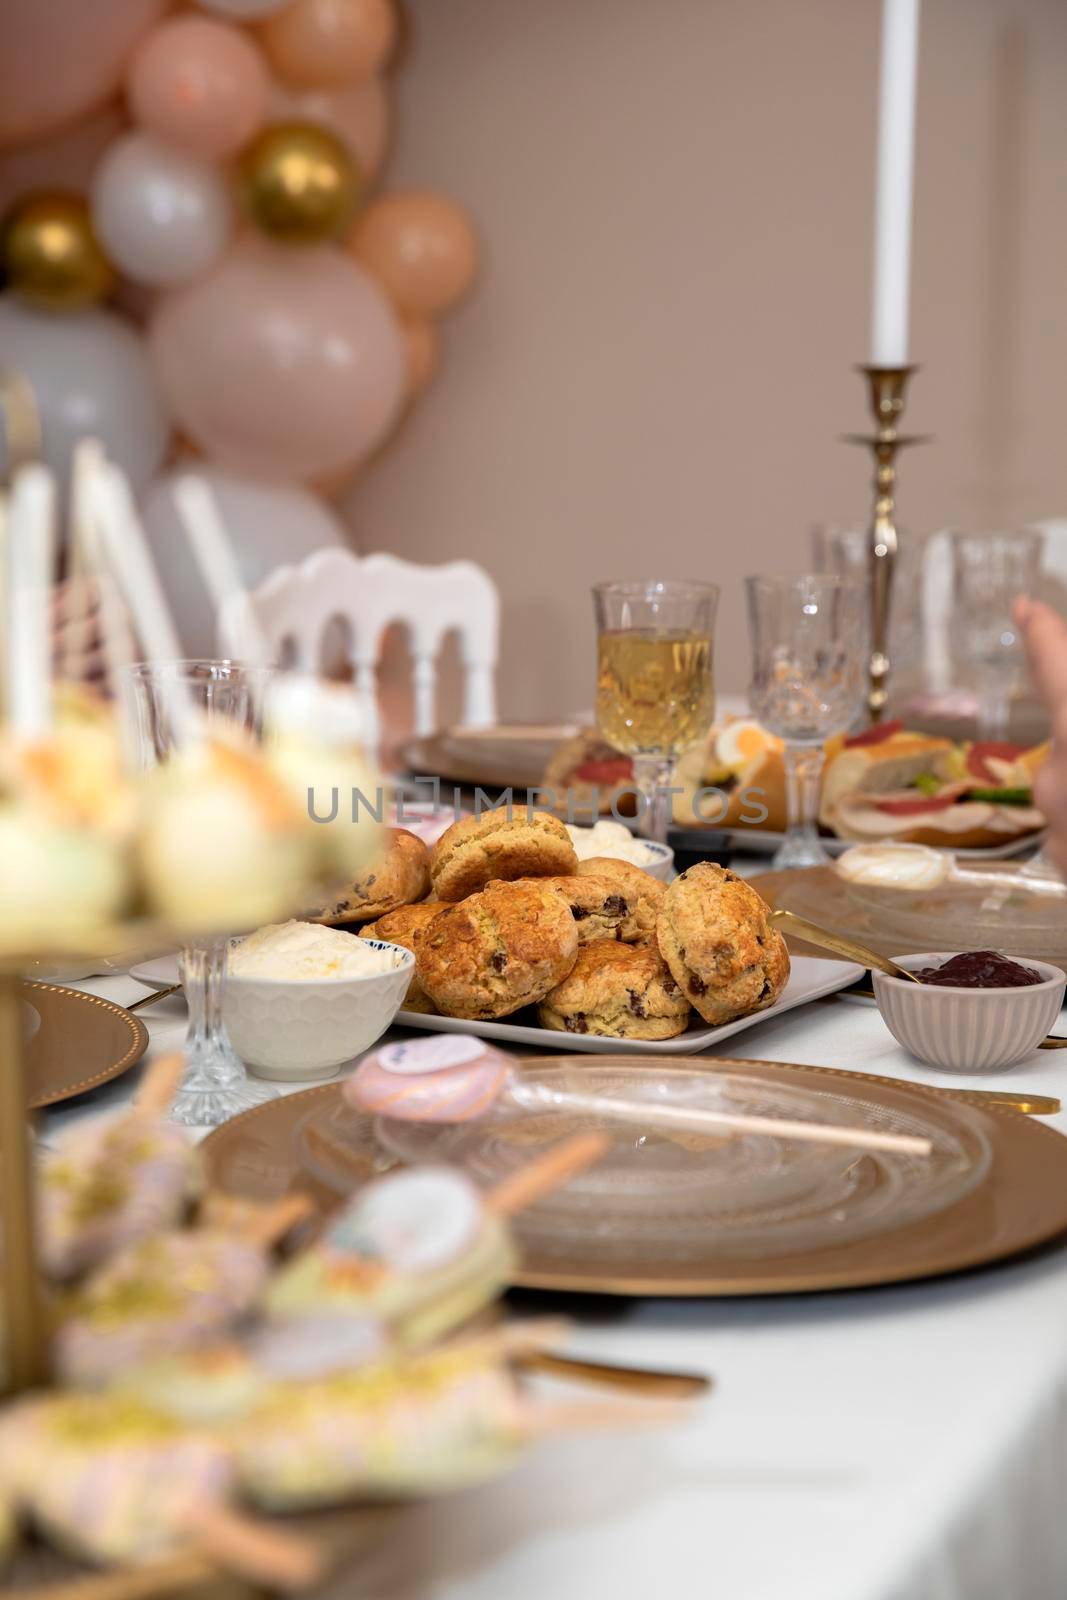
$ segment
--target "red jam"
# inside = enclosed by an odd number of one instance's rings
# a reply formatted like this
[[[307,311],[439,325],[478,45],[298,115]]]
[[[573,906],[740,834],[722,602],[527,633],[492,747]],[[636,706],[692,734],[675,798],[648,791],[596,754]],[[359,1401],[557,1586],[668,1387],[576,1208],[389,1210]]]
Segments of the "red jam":
[[[914,970],[914,976],[926,984],[972,988],[994,988],[1027,986],[1043,982],[1040,974],[992,951],[974,951],[954,956],[940,966]]]

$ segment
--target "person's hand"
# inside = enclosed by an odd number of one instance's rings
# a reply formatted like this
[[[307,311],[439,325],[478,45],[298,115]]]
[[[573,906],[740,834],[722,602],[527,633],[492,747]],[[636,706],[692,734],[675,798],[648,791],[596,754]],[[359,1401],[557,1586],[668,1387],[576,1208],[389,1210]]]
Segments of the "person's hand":
[[[1013,614],[1016,625],[1021,631],[1033,680],[1051,718],[1052,750],[1038,773],[1034,786],[1034,802],[1048,820],[1048,836],[1044,850],[1067,879],[1067,622],[1044,603],[1021,597],[1015,604]]]

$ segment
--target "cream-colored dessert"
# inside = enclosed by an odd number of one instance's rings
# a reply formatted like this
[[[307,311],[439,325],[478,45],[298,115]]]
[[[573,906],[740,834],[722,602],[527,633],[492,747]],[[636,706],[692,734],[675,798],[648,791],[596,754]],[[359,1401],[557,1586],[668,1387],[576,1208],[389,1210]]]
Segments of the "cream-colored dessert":
[[[191,931],[229,929],[267,922],[305,900],[316,877],[308,833],[297,802],[252,747],[216,738],[195,743],[149,773],[144,788],[143,824],[139,844],[139,864],[150,905],[180,929]]]
[[[579,861],[598,857],[609,857],[626,861],[645,870],[661,858],[643,841],[634,837],[624,825],[612,820],[600,820],[590,828],[567,825]]]
[[[399,951],[375,949],[374,944],[342,930],[322,925],[293,920],[262,927],[232,948],[229,961],[230,973],[239,978],[251,978],[275,981],[320,981],[325,979],[362,977],[393,970],[398,965]]]
[[[69,943],[83,930],[120,916],[129,892],[129,878],[119,846],[107,836],[57,822],[23,804],[0,802],[0,939],[6,947],[31,951],[66,938]]]
[[[361,753],[363,736],[362,713],[354,692],[345,685],[330,685],[310,677],[285,675],[271,686],[266,707],[268,737],[265,752],[270,768],[296,800],[322,875],[339,880],[355,875],[381,850],[383,841],[380,775]]]

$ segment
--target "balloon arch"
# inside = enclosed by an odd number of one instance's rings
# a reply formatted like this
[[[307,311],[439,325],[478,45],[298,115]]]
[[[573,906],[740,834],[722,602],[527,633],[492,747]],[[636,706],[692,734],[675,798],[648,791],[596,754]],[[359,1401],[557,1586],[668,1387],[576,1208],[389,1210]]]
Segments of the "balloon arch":
[[[232,532],[254,578],[263,565],[258,529],[269,525],[272,560],[301,555],[312,527],[320,544],[344,537],[329,507],[313,505],[308,490],[343,489],[391,433],[440,364],[438,320],[470,290],[480,253],[471,219],[457,202],[431,191],[376,192],[389,139],[390,99],[386,68],[398,34],[394,0],[199,0],[198,8],[173,11],[167,0],[94,0],[89,29],[81,0],[5,0],[0,10],[0,249],[6,290],[0,297],[0,366],[19,368],[34,386],[49,464],[65,479],[75,438],[95,433],[141,491],[155,541],[169,537],[165,472],[177,455],[194,453],[227,489]]]

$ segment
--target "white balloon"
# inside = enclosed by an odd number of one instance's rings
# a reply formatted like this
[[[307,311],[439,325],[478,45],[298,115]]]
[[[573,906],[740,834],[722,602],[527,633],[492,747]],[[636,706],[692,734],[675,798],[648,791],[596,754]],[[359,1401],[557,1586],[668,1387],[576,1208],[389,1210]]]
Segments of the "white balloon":
[[[246,478],[192,459],[155,482],[143,501],[145,526],[185,650],[193,657],[216,655],[217,647],[214,612],[197,570],[174,503],[173,486],[181,472],[197,474],[210,485],[232,543],[244,583],[253,588],[276,566],[301,560],[318,549],[348,545],[343,525],[330,509],[308,491]]]
[[[94,226],[106,251],[117,267],[141,284],[173,286],[186,282],[210,267],[224,251],[233,227],[233,210],[225,184],[218,171],[146,133],[134,132],[115,142],[96,170],[91,197]]]
[[[210,11],[243,21],[258,19],[283,9],[292,0],[198,0],[201,6]]]
[[[160,467],[169,441],[169,422],[142,336],[120,316],[102,309],[61,315],[30,310],[10,295],[0,296],[0,366],[14,367],[26,376],[34,390],[43,425],[45,459],[66,486],[73,445],[83,436],[98,436],[110,456],[127,472],[136,488],[145,485]],[[7,455],[5,442],[0,461]]]

